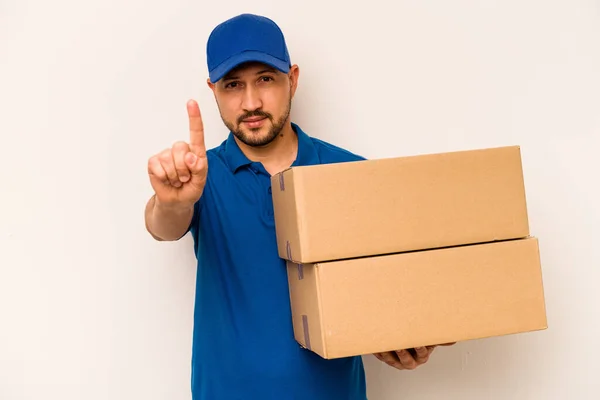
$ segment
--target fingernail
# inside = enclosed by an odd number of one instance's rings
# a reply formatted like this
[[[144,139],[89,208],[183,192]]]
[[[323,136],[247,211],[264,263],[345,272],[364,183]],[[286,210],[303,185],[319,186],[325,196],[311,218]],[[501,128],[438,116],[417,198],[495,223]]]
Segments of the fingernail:
[[[189,179],[189,177],[187,176],[180,176],[180,180],[183,182],[187,182]]]

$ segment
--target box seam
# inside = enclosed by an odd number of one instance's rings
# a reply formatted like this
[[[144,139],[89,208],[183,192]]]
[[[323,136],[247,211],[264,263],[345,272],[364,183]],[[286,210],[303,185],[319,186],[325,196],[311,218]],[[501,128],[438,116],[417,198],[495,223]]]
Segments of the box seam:
[[[324,312],[323,308],[321,288],[320,279],[320,264],[315,262],[314,267],[314,272],[316,288],[317,296],[317,301],[318,319],[319,329],[321,333],[319,340],[320,340],[323,351],[323,358],[329,358],[327,343],[327,334],[323,323],[324,319]]]
[[[295,222],[297,228],[298,236],[297,263],[307,259],[306,251],[310,248],[306,242],[306,221],[302,219],[302,215],[307,215],[305,208],[305,204],[299,193],[303,193],[304,185],[303,175],[300,171],[296,170],[293,178],[294,184],[293,195],[295,207],[294,206]]]

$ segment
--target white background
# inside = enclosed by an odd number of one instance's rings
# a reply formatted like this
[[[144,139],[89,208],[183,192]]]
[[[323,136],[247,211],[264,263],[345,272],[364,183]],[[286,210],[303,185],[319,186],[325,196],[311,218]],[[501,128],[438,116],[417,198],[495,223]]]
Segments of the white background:
[[[206,82],[205,43],[210,30],[222,20],[243,12],[262,13],[275,19],[285,32],[293,60],[301,68],[300,84],[293,108],[294,119],[310,134],[372,158],[521,144],[532,233],[540,238],[549,327],[547,331],[464,343],[437,350],[429,363],[413,372],[396,371],[370,356],[365,358],[370,400],[438,399],[599,399],[600,393],[597,365],[600,355],[600,211],[599,179],[600,121],[600,2],[589,0],[433,1],[297,2],[98,0],[1,0],[0,5],[0,154],[2,191],[0,213],[0,400],[93,400],[189,400],[190,360],[195,267],[190,236],[177,243],[157,243],[144,231],[143,208],[151,192],[146,173],[147,158],[178,140],[188,138],[185,102],[189,98],[198,99],[204,115],[208,146],[218,145],[227,135]]]

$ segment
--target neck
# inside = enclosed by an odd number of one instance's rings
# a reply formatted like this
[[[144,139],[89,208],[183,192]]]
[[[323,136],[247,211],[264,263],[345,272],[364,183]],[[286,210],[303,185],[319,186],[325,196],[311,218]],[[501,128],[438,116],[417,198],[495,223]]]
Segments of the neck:
[[[246,145],[235,138],[241,150],[251,161],[262,163],[266,170],[273,175],[289,167],[294,161],[297,155],[298,147],[298,140],[297,136],[293,130],[290,122],[288,121],[277,137],[272,142],[267,145],[259,147],[254,147]]]

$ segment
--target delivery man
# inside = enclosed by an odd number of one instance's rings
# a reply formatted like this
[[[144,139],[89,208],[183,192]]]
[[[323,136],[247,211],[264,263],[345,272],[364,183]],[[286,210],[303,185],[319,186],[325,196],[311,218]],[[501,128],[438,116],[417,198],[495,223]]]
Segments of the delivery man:
[[[197,102],[187,102],[189,121],[189,141],[180,141],[148,159],[148,175],[155,194],[148,201],[145,212],[146,228],[154,238],[161,241],[176,241],[188,232],[192,233],[197,261],[197,274],[192,355],[192,393],[195,400],[259,399],[366,400],[365,374],[361,357],[327,360],[303,348],[294,340],[285,261],[278,256],[270,181],[270,176],[292,166],[309,165],[364,160],[360,156],[310,136],[290,120],[291,103],[298,85],[299,67],[291,62],[283,33],[273,21],[262,16],[243,14],[221,23],[210,34],[207,45],[208,85],[212,91],[222,119],[231,134],[217,147],[206,150],[203,122]],[[376,354],[379,359],[399,369],[413,369],[427,361],[435,346]]]

